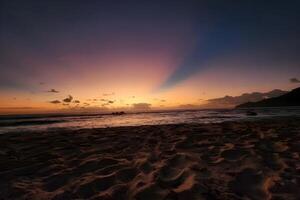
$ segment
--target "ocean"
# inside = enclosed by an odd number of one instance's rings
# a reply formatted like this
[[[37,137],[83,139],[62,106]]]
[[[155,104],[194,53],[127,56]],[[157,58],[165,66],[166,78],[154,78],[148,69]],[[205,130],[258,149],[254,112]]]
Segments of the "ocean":
[[[0,134],[12,132],[22,132],[31,131],[38,132],[48,130],[69,129],[100,128],[124,126],[156,125],[165,124],[197,123],[219,123],[227,121],[242,120],[254,120],[262,118],[271,117],[296,116],[300,116],[300,107],[286,107],[284,108],[256,108],[251,110],[258,114],[255,116],[250,116],[246,114],[249,109],[226,109],[192,110],[169,111],[151,112],[127,113],[123,115],[101,114],[72,114],[74,115],[66,114],[57,114],[23,115],[4,115],[0,116]]]

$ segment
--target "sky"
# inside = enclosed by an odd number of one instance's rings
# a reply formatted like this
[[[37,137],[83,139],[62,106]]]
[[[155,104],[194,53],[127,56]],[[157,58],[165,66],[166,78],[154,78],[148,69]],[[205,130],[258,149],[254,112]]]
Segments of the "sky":
[[[197,0],[134,1],[94,0],[83,1],[55,0],[44,1],[34,0],[2,0],[0,10],[0,114],[67,111],[72,110],[101,111],[131,109],[154,109],[179,108],[188,105],[202,105],[209,99],[230,95],[234,96],[249,92],[265,92],[275,89],[291,90],[299,85],[300,76],[300,25],[300,2],[296,0],[276,1],[247,0],[243,1],[226,0]]]

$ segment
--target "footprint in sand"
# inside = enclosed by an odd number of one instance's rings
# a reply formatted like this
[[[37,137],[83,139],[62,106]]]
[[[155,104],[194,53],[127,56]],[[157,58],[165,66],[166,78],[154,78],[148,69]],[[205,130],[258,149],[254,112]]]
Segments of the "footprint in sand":
[[[226,150],[221,153],[221,155],[225,160],[234,161],[235,161],[242,158],[243,157],[247,155],[247,151],[246,151],[242,149],[228,149],[230,150]]]
[[[256,200],[266,199],[267,198],[267,194],[264,190],[264,179],[262,174],[257,172],[256,170],[249,168],[245,169],[239,173],[237,175],[234,180],[230,181],[228,185],[231,190],[236,194],[241,197],[244,197]]]

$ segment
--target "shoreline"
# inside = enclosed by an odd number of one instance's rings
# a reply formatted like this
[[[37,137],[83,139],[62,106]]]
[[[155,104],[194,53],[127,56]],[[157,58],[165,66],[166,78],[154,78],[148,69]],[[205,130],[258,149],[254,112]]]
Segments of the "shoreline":
[[[257,199],[295,199],[300,198],[298,190],[300,183],[300,117],[280,117],[276,119],[272,118],[249,121],[232,121],[208,124],[178,124],[131,126],[70,130],[55,130],[39,132],[0,134],[0,188],[0,198],[5,199],[139,199],[240,199],[244,198]]]
[[[21,133],[25,134],[32,133],[60,131],[68,131],[92,130],[116,128],[120,127],[125,128],[134,128],[141,127],[156,126],[189,125],[210,125],[237,122],[237,123],[250,122],[262,121],[279,120],[284,120],[293,118],[300,120],[300,115],[294,114],[296,115],[282,116],[249,116],[246,118],[241,118],[235,117],[237,118],[230,117],[226,120],[218,122],[195,122],[187,123],[189,122],[177,123],[155,124],[133,125],[108,126],[102,127],[86,128],[78,127],[57,127],[49,128],[45,127],[40,129],[39,125],[47,125],[64,123],[69,121],[64,119],[60,120],[41,120],[14,122],[8,123],[14,125],[14,127],[23,127],[27,128],[19,131],[13,130],[8,130],[13,126],[9,125],[9,126],[0,123],[0,135],[6,134]],[[30,130],[33,126],[37,126],[38,130]],[[217,119],[218,117],[204,117],[202,119],[211,118]],[[228,118],[226,117],[220,117],[221,119]],[[7,129],[7,132],[2,130]]]

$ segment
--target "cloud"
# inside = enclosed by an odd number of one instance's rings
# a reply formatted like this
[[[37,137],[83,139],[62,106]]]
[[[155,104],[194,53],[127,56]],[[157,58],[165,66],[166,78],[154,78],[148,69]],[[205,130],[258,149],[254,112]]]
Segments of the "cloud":
[[[80,101],[78,100],[74,100],[73,103],[80,103]]]
[[[50,103],[54,104],[58,104],[62,102],[58,100],[52,100],[54,101],[50,101]]]
[[[73,98],[70,94],[67,98],[63,99],[64,102],[69,103],[73,100]]]
[[[134,103],[133,105],[132,103],[133,109],[138,110],[147,110],[151,109],[151,104],[147,103]]]
[[[111,93],[103,93],[103,96],[112,96],[116,94],[113,92]]]
[[[114,101],[112,100],[107,100],[103,99],[100,101],[102,101],[106,102],[102,104],[102,107],[109,106],[109,105],[114,103]]]
[[[48,90],[47,92],[52,93],[58,93],[60,92],[54,89],[50,89],[52,90]]]
[[[177,107],[180,109],[194,109],[200,106],[192,104],[191,104],[182,104]]]
[[[296,78],[291,78],[290,81],[292,83],[300,83],[300,80]]]
[[[165,99],[154,98],[155,101],[163,102],[167,102],[166,101]]]
[[[98,101],[98,99],[87,99],[87,101]]]
[[[101,105],[104,105],[113,104],[115,101],[114,100],[106,99],[100,99],[100,101],[105,102],[107,102]]]

